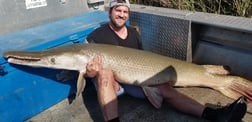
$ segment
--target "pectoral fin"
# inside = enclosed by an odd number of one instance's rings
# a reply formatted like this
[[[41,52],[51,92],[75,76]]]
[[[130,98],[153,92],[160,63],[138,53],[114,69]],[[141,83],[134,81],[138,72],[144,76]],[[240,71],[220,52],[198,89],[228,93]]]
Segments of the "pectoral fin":
[[[86,80],[85,82],[84,76],[85,72],[80,72],[78,77],[77,84],[77,89],[76,96],[78,96],[83,92],[86,85]]]

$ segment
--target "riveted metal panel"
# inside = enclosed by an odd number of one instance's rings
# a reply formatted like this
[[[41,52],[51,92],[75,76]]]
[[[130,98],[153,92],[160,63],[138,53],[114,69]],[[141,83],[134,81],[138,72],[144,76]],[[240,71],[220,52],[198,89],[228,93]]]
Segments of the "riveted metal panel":
[[[131,14],[130,18],[131,24],[133,24],[139,26],[144,50],[147,50],[167,56],[183,60],[187,60],[187,52],[189,36],[189,31],[190,21],[178,18],[170,17],[165,14],[166,13],[156,14],[151,12],[149,13],[145,11],[144,13],[142,12],[133,11]]]
[[[252,31],[252,19],[250,18],[240,17],[224,15],[214,14],[208,13],[196,12],[192,14],[188,14],[188,16],[184,17],[188,20],[190,20],[195,23],[203,24],[213,26],[215,26],[227,29],[235,30],[244,32],[248,32],[251,33]]]

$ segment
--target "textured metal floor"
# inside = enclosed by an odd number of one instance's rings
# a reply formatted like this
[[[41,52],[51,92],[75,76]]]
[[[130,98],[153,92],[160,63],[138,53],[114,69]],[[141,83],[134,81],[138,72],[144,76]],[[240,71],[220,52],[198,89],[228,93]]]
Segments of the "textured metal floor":
[[[28,122],[99,122],[103,121],[102,115],[96,98],[96,92],[92,86],[88,86],[82,96],[78,97],[69,105],[69,99],[66,99],[45,111],[26,121]],[[125,95],[120,97],[119,98],[119,108],[120,120],[123,122],[142,122],[140,121],[149,122],[155,121],[162,122],[204,122],[204,120],[187,115],[177,111],[167,104],[163,104],[162,109],[156,109],[146,100],[138,99]],[[213,90],[205,88],[176,88],[181,92],[195,99],[201,103],[207,105],[216,105],[219,101],[223,105],[225,105],[233,100],[228,98]],[[248,122],[252,120],[252,105],[248,105],[248,110],[243,120],[244,122]]]

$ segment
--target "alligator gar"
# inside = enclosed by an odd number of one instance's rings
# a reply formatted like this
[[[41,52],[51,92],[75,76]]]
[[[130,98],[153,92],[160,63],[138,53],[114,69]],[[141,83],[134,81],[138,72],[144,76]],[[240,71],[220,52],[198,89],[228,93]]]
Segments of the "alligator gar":
[[[170,82],[175,86],[182,87],[194,86],[197,87],[206,87],[211,88],[220,92],[226,96],[235,99],[243,95],[247,98],[247,102],[252,102],[252,82],[244,78],[238,76],[228,75],[229,71],[222,66],[208,65],[199,65],[161,55],[146,51],[112,45],[98,44],[72,44],[74,45],[65,46],[39,51],[9,51],[4,53],[3,57],[8,58],[8,62],[16,64],[37,67],[42,67],[59,69],[74,70],[78,71],[79,75],[77,83],[77,95],[79,95],[83,90],[85,86],[84,75],[86,72],[86,65],[97,55],[101,56],[103,61],[101,66],[104,68],[110,68],[113,72],[116,80],[121,83],[143,86],[148,86]]]

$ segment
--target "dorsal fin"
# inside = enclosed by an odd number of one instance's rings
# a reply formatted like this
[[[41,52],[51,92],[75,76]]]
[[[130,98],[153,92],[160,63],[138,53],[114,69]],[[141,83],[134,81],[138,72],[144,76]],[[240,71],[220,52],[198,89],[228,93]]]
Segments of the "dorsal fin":
[[[230,67],[229,66],[217,65],[203,65],[203,66],[206,70],[208,73],[216,75],[226,75],[230,74]]]

